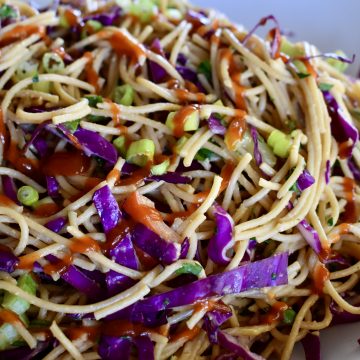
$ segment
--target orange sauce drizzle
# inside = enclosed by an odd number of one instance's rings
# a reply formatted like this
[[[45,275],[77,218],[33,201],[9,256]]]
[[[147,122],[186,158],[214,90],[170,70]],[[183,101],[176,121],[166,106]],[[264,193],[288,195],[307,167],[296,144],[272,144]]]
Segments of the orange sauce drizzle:
[[[9,310],[3,309],[4,310],[0,310],[0,321],[3,323],[11,323],[13,324],[21,321],[18,316],[18,315],[13,312]]]
[[[12,207],[16,206],[15,202],[5,195],[4,194],[0,194],[0,205],[3,206]]]
[[[31,35],[38,33],[42,38],[45,34],[45,27],[43,26],[36,25],[30,24],[32,25],[18,25],[16,26],[12,29],[4,33],[0,38],[0,47],[3,47],[12,43],[13,42],[25,39]]]
[[[138,45],[130,36],[125,35],[125,33],[121,31],[116,31],[102,30],[97,33],[98,38],[108,40],[116,53],[120,56],[125,55],[130,58],[132,63],[137,63],[140,57],[142,57],[146,55],[143,47]]]
[[[54,273],[62,274],[67,271],[70,266],[72,265],[73,257],[71,254],[67,254],[62,258],[58,258],[58,260],[52,263],[49,263],[44,266],[43,265],[43,270],[46,274],[50,275]]]
[[[96,340],[100,335],[101,327],[99,326],[73,326],[65,330],[65,334],[67,335],[70,340],[74,341],[84,336],[85,335],[87,340],[92,341],[96,341]]]
[[[60,210],[59,206],[55,203],[46,203],[48,204],[43,204],[35,208],[33,214],[40,217],[47,217],[53,215],[59,211]]]
[[[109,104],[113,122],[114,122],[114,125],[119,128],[121,126],[120,123],[120,109],[115,103],[108,99],[105,99],[105,102]],[[127,132],[127,128],[126,127],[122,127],[126,129],[126,133]]]
[[[114,181],[115,183],[119,181],[121,173],[120,172],[118,169],[112,169],[108,174],[106,178],[107,183],[108,182],[110,182]]]
[[[261,322],[265,324],[272,324],[282,319],[282,318],[284,311],[288,309],[288,305],[284,302],[276,301],[272,306],[269,312],[263,316],[262,317]]]
[[[42,172],[46,175],[52,176],[61,175],[65,176],[80,175],[86,173],[89,168],[91,160],[80,151],[64,152],[60,151],[53,154],[44,160],[42,164]]]
[[[199,107],[196,105],[189,105],[183,107],[179,110],[176,113],[173,119],[174,129],[173,128],[173,133],[175,137],[180,137],[184,134],[185,130],[184,129],[185,123],[188,117],[192,115],[195,111],[197,111]]]
[[[345,194],[345,197],[347,201],[343,214],[341,216],[342,221],[346,222],[347,223],[353,223],[357,222],[358,217],[358,213],[357,208],[355,201],[355,182],[353,179],[345,177],[343,180],[343,190]]]
[[[88,59],[88,61],[85,66],[85,70],[87,81],[95,88],[95,92],[98,93],[100,89],[99,84],[99,77],[93,66],[93,56],[91,52],[85,52],[84,55],[84,57]]]
[[[236,148],[236,143],[241,140],[246,129],[246,123],[244,118],[238,118],[236,117],[231,121],[226,133],[225,140],[226,146],[231,150],[235,150]]]
[[[73,253],[84,253],[92,251],[100,251],[100,247],[97,241],[96,241],[89,236],[82,236],[84,237],[77,238],[73,238],[72,241],[71,246],[70,244],[69,248]]]
[[[197,326],[196,325],[193,329],[189,329],[187,328],[176,333],[170,336],[170,342],[174,342],[177,341],[181,339],[187,341],[189,341],[195,338],[199,333],[201,329]]]
[[[325,266],[324,264],[319,262],[315,266],[315,268],[313,274],[313,292],[316,294],[322,295],[325,282],[329,279],[329,272]]]

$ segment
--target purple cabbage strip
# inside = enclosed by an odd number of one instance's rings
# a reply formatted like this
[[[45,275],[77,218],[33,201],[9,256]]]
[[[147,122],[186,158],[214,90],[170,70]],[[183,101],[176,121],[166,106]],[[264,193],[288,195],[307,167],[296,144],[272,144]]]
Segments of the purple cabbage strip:
[[[322,247],[320,239],[318,234],[316,230],[304,219],[297,225],[298,229],[307,242],[310,246],[315,252],[316,254],[320,254],[322,250]]]
[[[208,126],[210,130],[213,134],[224,135],[225,135],[226,131],[226,129],[224,125],[222,125],[221,120],[217,118],[212,114],[211,114],[208,120]]]
[[[240,343],[240,339],[226,333],[222,331],[219,331],[218,336],[218,341],[221,347],[222,347],[242,358],[244,360],[263,360],[265,359],[261,356],[250,351],[250,349],[246,346]]]
[[[33,349],[27,346],[16,347],[0,351],[0,359],[22,360],[26,360],[41,359],[53,349],[57,345],[57,341],[52,340],[48,341],[37,341],[36,347]]]
[[[306,360],[320,360],[321,358],[321,352],[320,337],[311,333],[308,333],[301,341],[304,351]]]
[[[360,170],[352,158],[349,158],[347,162],[350,170],[351,171],[353,175],[356,180],[360,181]]]
[[[160,175],[151,175],[144,180],[148,181],[150,180],[159,182],[160,181],[164,181],[168,183],[177,184],[186,184],[190,183],[192,179],[189,177],[181,175],[177,172],[167,172],[167,173]]]
[[[102,360],[120,360],[118,359],[126,360],[130,359],[132,343],[132,339],[129,337],[118,337],[106,335],[102,335],[99,342],[98,348],[98,352]]]
[[[154,345],[153,343],[147,334],[142,334],[134,339],[138,352],[138,360],[154,360]]]
[[[336,325],[352,323],[356,322],[360,322],[360,314],[352,314],[346,311],[339,308],[335,302],[331,302],[330,305],[330,310],[333,316],[332,318],[331,325]]]
[[[95,155],[107,161],[112,165],[116,163],[118,156],[117,151],[113,145],[107,140],[96,132],[81,128],[79,128],[73,134],[77,139],[81,145],[84,151],[87,156]]]
[[[265,26],[268,21],[270,20],[274,21],[275,25],[275,27],[279,29],[280,27],[278,22],[274,15],[268,15],[268,16],[261,18],[259,22],[254,26],[252,30],[248,32],[244,39],[243,38],[242,42],[244,46],[247,42],[260,26]],[[276,41],[272,41],[271,46],[271,53],[272,57],[274,57],[276,50]]]
[[[96,281],[92,279],[81,271],[80,269],[73,265],[69,265],[63,273],[60,274],[61,278],[80,292],[83,293],[90,298],[94,300],[97,300],[104,297],[103,291],[104,292],[100,285]],[[60,260],[53,255],[47,255],[45,258],[51,263],[55,263]]]
[[[186,56],[187,55],[182,54],[184,53],[179,53],[177,59],[177,61],[180,65],[185,66],[188,60]]]
[[[262,160],[262,155],[259,148],[258,138],[258,134],[256,128],[252,126],[250,127],[250,131],[254,144],[254,157],[257,165],[260,166],[263,161]]]
[[[345,63],[352,64],[354,63],[355,59],[355,54],[353,54],[351,59],[345,57],[335,53],[322,53],[324,54],[311,55],[303,57],[301,57],[301,60],[308,60],[319,57],[324,58],[334,59]]]
[[[171,264],[179,258],[181,248],[180,244],[169,242],[164,240],[148,228],[141,224],[137,224],[132,234],[133,241],[138,247],[151,256],[157,259],[164,264]]]
[[[143,314],[156,312],[180,306],[192,304],[200,300],[215,296],[221,296],[240,293],[244,291],[287,284],[288,278],[287,279],[288,253],[281,253],[268,258],[241,266],[232,270],[214,275],[204,278],[167,292],[151,296],[111,315],[111,319],[124,318],[129,318],[133,321],[142,321]]]
[[[230,308],[228,312],[222,312],[217,310],[213,310],[209,312],[205,315],[204,320],[203,328],[207,333],[209,340],[212,344],[216,344],[219,342],[218,341],[217,337],[220,326],[232,316],[232,312]]]
[[[348,119],[335,99],[332,94],[328,91],[323,91],[323,95],[326,103],[331,120],[331,131],[334,138],[340,143],[348,141],[350,139],[352,140],[352,144],[347,152],[346,157],[351,157],[352,151],[355,145],[359,139],[359,134],[357,129],[351,121],[352,120]]]
[[[17,198],[17,189],[14,181],[13,178],[10,177],[6,175],[3,175],[2,178],[2,182],[4,194],[10,199],[16,203],[16,204],[20,204]]]
[[[330,172],[331,174],[330,160],[327,160],[326,162],[325,177],[325,181],[327,185],[330,181]]]
[[[116,227],[122,216],[120,210],[119,206],[109,187],[107,185],[95,191],[93,195],[93,201],[99,215],[105,233],[107,233]]]
[[[122,10],[121,8],[117,6],[112,6],[108,11],[100,13],[90,15],[84,18],[84,21],[93,20],[100,22],[101,24],[105,26],[109,26],[113,25],[114,22],[120,18]]]
[[[65,225],[67,221],[68,220],[64,217],[60,217],[52,220],[51,220],[45,224],[45,228],[46,227],[50,230],[56,233],[58,233],[62,230]]]
[[[237,360],[240,358],[234,353],[223,353],[225,354],[221,354],[216,357],[215,360]]]
[[[211,260],[215,263],[219,265],[226,265],[230,262],[230,258],[226,254],[227,250],[229,249],[232,244],[232,236],[234,223],[230,215],[219,205],[215,203],[214,208],[214,213],[216,225],[216,229],[215,233],[212,237],[209,242],[208,250],[208,254]]]
[[[304,169],[303,173],[300,175],[297,181],[297,186],[300,191],[303,191],[314,184],[315,183],[315,179],[313,177],[308,171],[307,169]]]
[[[190,243],[188,238],[185,238],[181,245],[180,255],[180,259],[185,259],[187,255],[188,251],[190,247]]]
[[[49,196],[53,198],[57,198],[59,195],[59,184],[55,177],[51,176],[46,176],[47,191]]]
[[[111,270],[106,273],[105,281],[108,294],[109,296],[113,296],[129,288],[135,284],[135,280],[134,280],[127,276],[119,273],[112,270]]]
[[[206,91],[199,80],[198,81],[198,77],[197,72],[188,67],[184,66],[176,66],[176,69],[179,73],[184,79],[189,81],[196,85],[199,91],[202,92],[206,92]]]
[[[47,120],[38,125],[35,129],[30,139],[26,144],[24,149],[24,153],[25,152],[29,149],[31,145],[34,145],[34,143],[39,137],[42,131],[48,127],[48,125],[52,122],[49,120]],[[36,112],[41,112],[46,110],[41,110],[43,111],[33,111]]]
[[[150,60],[149,59],[148,64],[150,76],[153,82],[158,83],[164,82],[168,74],[167,73],[165,69],[156,63]],[[160,55],[164,57],[165,57],[164,51],[163,50],[161,46],[160,40],[157,38],[155,39],[154,39],[150,47],[151,50]]]
[[[15,269],[19,261],[18,257],[14,254],[12,250],[6,246],[0,244],[0,271],[3,271],[8,273],[12,273]]]

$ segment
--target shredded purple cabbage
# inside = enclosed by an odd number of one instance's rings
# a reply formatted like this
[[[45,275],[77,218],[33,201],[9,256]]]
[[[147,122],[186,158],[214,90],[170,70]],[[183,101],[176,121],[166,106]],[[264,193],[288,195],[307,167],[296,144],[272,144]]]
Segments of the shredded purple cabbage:
[[[350,170],[352,173],[354,177],[354,179],[360,181],[360,170],[353,159],[351,158],[349,158],[347,162]]]
[[[221,135],[225,135],[226,131],[226,129],[224,125],[222,125],[221,120],[217,118],[214,114],[211,114],[208,120],[208,126],[212,133],[215,134]]]
[[[49,196],[53,198],[55,198],[59,197],[59,184],[55,177],[51,176],[46,176],[47,191]]]
[[[102,25],[106,26],[110,26],[114,24],[114,22],[120,18],[122,10],[119,6],[113,6],[105,12],[90,15],[84,18],[84,21],[93,20],[100,22]]]
[[[306,57],[301,57],[301,60],[309,60],[313,58],[318,58],[318,57],[334,59],[342,62],[350,64],[354,63],[355,59],[355,54],[353,54],[351,59],[345,57],[335,53],[325,53],[321,54],[315,55],[304,56]]]
[[[129,337],[118,337],[106,335],[102,335],[99,342],[98,348],[98,352],[102,360],[117,360],[122,359],[126,360],[130,359],[132,343],[132,339]]]
[[[331,171],[330,164],[330,160],[327,160],[326,162],[325,177],[325,181],[327,185],[330,181],[330,169]]]
[[[251,126],[250,128],[250,132],[254,143],[254,157],[257,165],[260,166],[263,161],[262,159],[262,155],[259,148],[258,137],[258,133],[255,127]]]
[[[315,183],[315,179],[313,177],[308,171],[306,168],[297,180],[297,186],[300,191],[303,191],[314,184]]]
[[[3,271],[8,273],[12,273],[15,269],[19,261],[18,257],[16,256],[10,248],[4,245],[0,245],[0,271]]]
[[[20,204],[17,198],[17,188],[15,184],[14,179],[6,175],[3,175],[2,178],[2,182],[4,194],[10,199],[16,203],[16,204]]]
[[[190,243],[188,238],[185,238],[182,244],[181,243],[180,257],[178,258],[182,259],[185,259],[189,250],[190,246]]]
[[[234,223],[232,218],[220,205],[216,204],[214,206],[214,213],[216,225],[216,229],[215,233],[209,242],[208,249],[208,253],[211,260],[215,263],[219,265],[226,265],[230,262],[230,258],[226,255],[227,249],[228,251],[232,244],[232,236]]]
[[[350,139],[352,140],[352,144],[347,150],[344,156],[348,158],[351,157],[353,148],[359,139],[359,134],[357,129],[352,123],[351,119],[348,119],[332,94],[328,91],[323,91],[323,95],[326,103],[331,120],[331,131],[334,138],[340,143],[346,142]]]
[[[109,187],[106,184],[105,186],[95,191],[93,195],[93,201],[99,215],[105,233],[107,233],[113,229],[118,223],[122,216],[120,210],[119,206]]]
[[[138,359],[141,360],[154,360],[154,345],[150,338],[148,334],[143,334],[138,336],[134,339],[135,345],[137,347],[138,353]]]
[[[46,227],[50,230],[56,233],[58,233],[62,230],[65,225],[67,221],[68,220],[64,217],[60,217],[52,220],[51,220],[45,224],[45,228]]]
[[[217,337],[220,326],[232,316],[232,312],[230,308],[229,307],[229,311],[225,312],[214,310],[210,311],[205,315],[204,320],[203,328],[207,333],[209,340],[212,344],[216,344],[219,342],[218,341]]]

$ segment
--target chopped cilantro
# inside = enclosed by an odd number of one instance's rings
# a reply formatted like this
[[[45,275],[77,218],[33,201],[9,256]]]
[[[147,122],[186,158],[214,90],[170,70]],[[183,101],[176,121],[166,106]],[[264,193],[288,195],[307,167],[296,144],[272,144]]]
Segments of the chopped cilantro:
[[[80,121],[80,119],[76,120],[70,121],[64,123],[63,125],[69,130],[72,132],[75,132],[78,128]]]
[[[206,61],[201,62],[198,67],[198,72],[204,74],[209,82],[210,80],[211,82],[212,77],[211,64],[209,60],[204,60]]]
[[[205,148],[201,148],[197,153],[195,156],[195,159],[201,161],[203,161],[207,159],[212,160],[214,160],[218,158],[218,156],[213,152],[212,151]]]
[[[15,18],[17,17],[17,13],[15,9],[11,6],[5,4],[0,7],[0,18],[2,19],[11,18]]]
[[[103,101],[103,100],[102,96],[96,95],[89,95],[84,97],[88,100],[90,108],[91,107],[96,107],[96,106],[98,103],[102,103]]]
[[[272,273],[271,276],[271,280],[276,280],[277,278],[277,274],[276,273]]]
[[[163,305],[166,306],[170,304],[170,300],[167,298],[163,301]]]
[[[327,223],[329,226],[333,226],[334,224],[333,218],[329,218],[327,221]]]
[[[39,76],[37,72],[33,77],[32,80],[33,83],[38,83],[39,81]]]
[[[176,275],[187,274],[199,275],[200,273],[203,269],[201,265],[194,263],[184,263],[175,273]]]
[[[286,310],[285,310],[283,314],[283,322],[288,325],[291,325],[293,323],[296,316],[296,312],[292,309],[290,308]]]
[[[325,91],[329,91],[333,86],[333,84],[323,83],[319,83],[319,85],[318,86],[320,90]]]
[[[311,75],[308,73],[297,73],[297,76],[301,79],[305,78]]]

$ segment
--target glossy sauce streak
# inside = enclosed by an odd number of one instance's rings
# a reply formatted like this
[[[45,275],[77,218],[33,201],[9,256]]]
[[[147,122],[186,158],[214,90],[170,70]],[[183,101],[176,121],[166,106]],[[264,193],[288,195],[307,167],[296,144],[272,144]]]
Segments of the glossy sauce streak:
[[[0,108],[0,141],[4,146],[6,149],[7,140],[8,136],[7,131],[4,120],[2,111]]]
[[[118,106],[115,103],[108,99],[104,99],[106,100],[104,101],[110,105],[110,109],[112,117],[112,119],[116,127],[120,127],[120,110]],[[126,131],[127,133],[127,129],[126,127]]]
[[[44,266],[43,265],[43,270],[46,274],[50,275],[54,273],[60,274],[60,275],[67,271],[68,268],[72,265],[73,257],[71,254],[66,254],[62,259],[58,258],[58,260],[51,263],[49,263]]]
[[[53,154],[49,157],[44,160],[42,164],[42,171],[45,175],[52,176],[61,175],[65,176],[80,175],[84,174],[88,171],[90,164],[90,159],[81,152],[80,151],[66,152],[61,151]]]
[[[42,38],[45,34],[45,29],[43,26],[33,25],[17,25],[12,29],[4,33],[0,38],[0,47],[3,47],[12,43],[13,42],[25,39],[29,37],[30,35],[38,33]]]
[[[323,292],[323,290],[325,282],[329,279],[329,272],[325,266],[325,265],[321,263],[317,263],[314,270],[313,277],[313,293],[321,295]]]
[[[187,328],[174,334],[170,336],[170,342],[174,342],[181,339],[187,341],[189,341],[195,338],[199,333],[201,329],[197,326],[196,325],[193,329],[189,329]]]
[[[161,214],[158,210],[153,207],[146,204],[142,203],[141,196],[137,192],[133,192],[125,201],[123,207],[126,212],[136,221],[141,223],[146,226],[153,231],[157,233],[159,228],[156,226],[158,222],[163,222]]]
[[[102,30],[97,33],[98,39],[105,39],[109,41],[112,47],[116,53],[120,56],[125,55],[130,58],[132,63],[137,63],[139,58],[145,56],[145,52],[142,46],[138,45],[133,39],[126,35],[121,31],[116,31]]]
[[[287,304],[283,302],[277,301],[272,306],[270,310],[267,314],[262,317],[261,322],[265,324],[269,324],[270,325],[282,319],[282,318],[284,311],[288,309],[288,305]]]
[[[70,340],[74,341],[80,338],[81,337],[85,336],[87,340],[95,342],[100,335],[101,327],[99,326],[77,326],[75,327],[71,327],[65,330],[65,334],[67,335]]]
[[[114,181],[115,184],[119,179],[121,174],[119,170],[117,169],[112,169],[108,174],[106,178],[107,183],[108,182],[110,182]]]
[[[16,206],[15,202],[5,195],[4,194],[0,194],[0,206],[4,206],[11,207]]]
[[[3,323],[14,323],[21,322],[21,321],[18,316],[18,315],[11,311],[4,309],[2,310],[0,310],[0,321]]]
[[[72,243],[69,247],[70,250],[75,253],[84,253],[92,251],[99,251],[100,249],[98,242],[93,239],[89,236],[85,236],[78,238],[74,238],[72,239]]]
[[[194,313],[202,311],[208,312],[209,311],[216,310],[217,312],[221,312],[226,313],[230,311],[230,308],[226,305],[224,303],[207,299],[203,300],[201,300],[196,302],[194,305]]]
[[[150,166],[146,166],[142,168],[135,171],[126,179],[121,179],[119,183],[123,186],[130,185],[137,185],[147,177],[149,176],[150,172]]]
[[[70,27],[74,27],[78,25],[80,23],[80,19],[79,18],[73,9],[67,8],[64,13],[65,17],[66,20]]]
[[[36,253],[29,253],[29,254],[19,257],[19,262],[17,266],[17,268],[21,269],[32,270],[33,266],[33,265],[36,261],[40,259],[40,256]]]
[[[352,145],[348,142],[350,141],[346,141],[338,144],[338,152],[339,156],[341,159],[345,159],[349,157],[351,157],[352,147]]]
[[[95,93],[98,93],[100,88],[99,87],[99,77],[93,66],[93,57],[91,53],[89,52],[85,52],[84,55],[84,57],[88,59],[88,61],[85,66],[85,71],[87,80],[95,89]]]
[[[355,182],[353,179],[345,177],[343,180],[343,190],[345,194],[345,197],[347,202],[345,206],[344,211],[341,215],[341,218],[343,222],[349,223],[353,223],[357,222],[358,218],[358,214],[357,207],[355,201]]]
[[[174,136],[179,137],[180,137],[184,134],[185,130],[184,129],[185,123],[188,117],[198,110],[198,106],[196,105],[189,105],[183,107],[179,110],[176,113],[173,119],[174,128],[173,131]]]
[[[101,247],[103,251],[106,255],[109,255],[110,250],[112,250],[121,240],[125,238],[126,235],[132,231],[136,223],[131,220],[126,219],[122,219],[115,227],[106,234],[106,241],[103,243],[101,243]]]
[[[7,150],[5,154],[5,159],[9,161],[17,170],[28,176],[32,178],[38,179],[39,177],[37,176],[39,168],[39,164],[38,160],[26,158],[21,150],[18,148],[16,143],[12,142]]]
[[[230,123],[225,138],[225,142],[229,150],[235,150],[237,142],[241,140],[246,129],[246,123],[244,118],[234,118]]]
[[[118,337],[125,336],[137,336],[145,334],[150,334],[154,333],[158,334],[162,332],[160,328],[149,328],[141,324],[135,324],[127,320],[114,320],[106,322],[106,326],[104,326],[102,330],[102,334],[110,336],[114,336]]]
[[[59,211],[61,211],[60,210],[59,206],[55,203],[50,203],[46,204],[43,204],[35,208],[33,214],[40,217],[47,217],[53,215]]]

